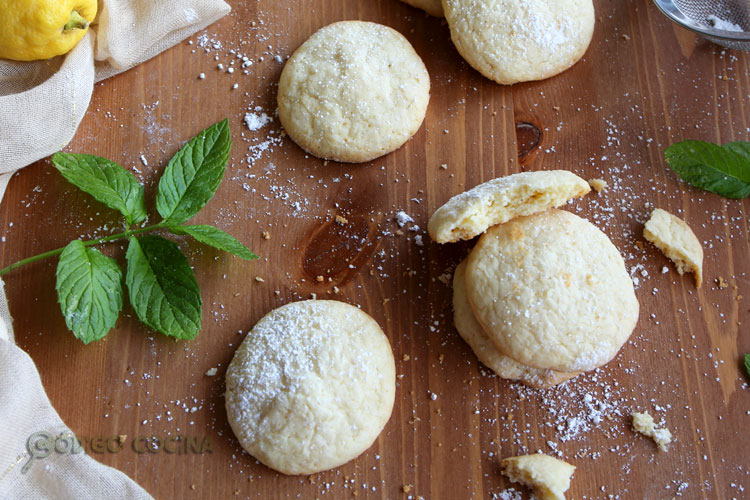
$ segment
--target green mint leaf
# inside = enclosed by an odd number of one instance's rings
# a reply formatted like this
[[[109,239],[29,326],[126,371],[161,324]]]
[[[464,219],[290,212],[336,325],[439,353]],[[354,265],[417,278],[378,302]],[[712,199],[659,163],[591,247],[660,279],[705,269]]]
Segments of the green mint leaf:
[[[735,142],[720,146],[710,143],[699,141],[683,141],[672,145],[665,150],[665,157],[670,167],[684,180],[692,185],[726,197],[738,199],[750,196],[750,147],[749,143]]]
[[[187,226],[170,226],[169,230],[175,234],[181,235],[188,234],[200,242],[231,253],[246,260],[251,260],[259,258],[252,251],[232,236],[218,228],[208,225],[189,225]]]
[[[86,344],[104,337],[115,324],[122,307],[122,273],[116,261],[94,249],[86,247],[80,239],[69,243],[61,253],[57,269],[56,288],[61,309],[67,326],[75,336]]]
[[[174,224],[180,224],[191,218],[212,198],[222,179],[229,157],[231,142],[228,120],[226,119],[202,131],[182,147],[170,161],[159,183],[156,204],[158,211],[165,221]]]
[[[737,141],[735,142],[731,142],[723,145],[723,147],[730,150],[743,157],[748,161],[750,161],[750,142]]]
[[[126,283],[129,291],[130,301],[140,320],[151,328],[164,334],[182,339],[192,339],[198,334],[201,324],[201,299],[198,284],[186,258],[175,243],[158,235],[149,235],[139,238],[131,237],[126,255],[127,263]]]
[[[747,372],[748,376],[750,376],[750,354],[745,354],[744,357],[744,364],[746,372]]]
[[[131,172],[114,162],[97,156],[80,154],[73,154],[58,152],[52,156],[52,162],[66,180],[107,206],[121,212],[125,217],[128,224],[137,224],[145,220],[147,215],[145,207],[143,186],[136,179]]]

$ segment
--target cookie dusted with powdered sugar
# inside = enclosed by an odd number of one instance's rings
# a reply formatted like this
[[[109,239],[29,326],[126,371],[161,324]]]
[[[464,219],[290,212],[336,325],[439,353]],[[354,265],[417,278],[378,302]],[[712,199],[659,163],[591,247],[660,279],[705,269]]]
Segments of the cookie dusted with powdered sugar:
[[[451,37],[458,51],[468,63],[486,77],[502,84],[544,79],[555,75],[569,68],[583,56],[592,38],[595,19],[592,0],[443,0],[444,13],[450,28]]]
[[[268,466],[286,474],[310,474],[339,466],[355,458],[372,445],[390,417],[395,397],[395,364],[389,341],[375,321],[356,307],[338,301],[308,300],[288,304],[272,311],[259,320],[237,350],[226,374],[226,410],[231,427],[245,450]]]
[[[395,30],[376,23],[357,21],[344,21],[332,24],[320,29],[298,48],[287,62],[281,74],[277,99],[280,120],[289,137],[306,151],[318,157],[344,162],[365,162],[386,154],[402,146],[420,127],[425,115],[429,99],[429,76],[421,59],[407,40]]]
[[[553,209],[530,216],[517,218],[489,229],[480,239],[468,257],[466,272],[467,298],[476,319],[501,352],[520,363],[531,367],[564,371],[587,371],[603,365],[612,359],[629,337],[638,319],[639,305],[622,257],[606,235],[590,222],[566,211]]]
[[[529,386],[544,389],[552,387],[578,375],[578,372],[564,372],[533,368],[521,364],[501,353],[490,339],[476,320],[466,298],[465,267],[467,262],[463,261],[457,267],[454,274],[453,291],[454,324],[459,334],[471,348],[480,361],[495,372],[499,376],[504,379],[517,380]]]

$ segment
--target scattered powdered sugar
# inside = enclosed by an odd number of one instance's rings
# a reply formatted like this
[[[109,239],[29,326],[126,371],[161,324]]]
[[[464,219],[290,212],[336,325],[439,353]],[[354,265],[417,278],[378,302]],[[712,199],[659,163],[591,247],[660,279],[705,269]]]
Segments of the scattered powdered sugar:
[[[250,131],[256,131],[260,129],[265,126],[272,121],[272,118],[262,111],[262,107],[256,106],[254,110],[256,112],[247,112],[244,117],[244,122]]]
[[[523,24],[518,26],[523,26],[519,31],[520,35],[526,37],[546,50],[553,51],[564,44],[568,43],[574,34],[573,25],[570,20],[562,16],[558,19],[553,19],[530,10],[528,13],[528,18],[524,20]]]
[[[494,494],[493,493],[492,500],[523,500],[523,497],[520,491],[518,491],[512,488],[510,488]]]
[[[406,224],[415,222],[414,221],[414,219],[404,211],[398,211],[395,216],[395,219],[399,227],[404,227]]]

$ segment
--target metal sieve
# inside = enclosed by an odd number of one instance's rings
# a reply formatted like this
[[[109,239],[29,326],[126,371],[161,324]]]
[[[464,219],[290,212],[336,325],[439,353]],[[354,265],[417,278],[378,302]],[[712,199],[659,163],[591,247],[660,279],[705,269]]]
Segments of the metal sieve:
[[[679,25],[701,35],[710,41],[728,48],[741,50],[750,51],[750,0],[654,0],[655,4],[666,16]],[[743,31],[736,31],[739,27]]]

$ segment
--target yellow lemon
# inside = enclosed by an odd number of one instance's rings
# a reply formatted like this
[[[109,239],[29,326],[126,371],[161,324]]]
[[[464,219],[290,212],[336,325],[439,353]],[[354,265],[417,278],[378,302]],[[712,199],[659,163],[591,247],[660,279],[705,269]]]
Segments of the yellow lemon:
[[[97,11],[97,0],[0,0],[0,58],[22,61],[45,59],[66,53],[84,36]]]

